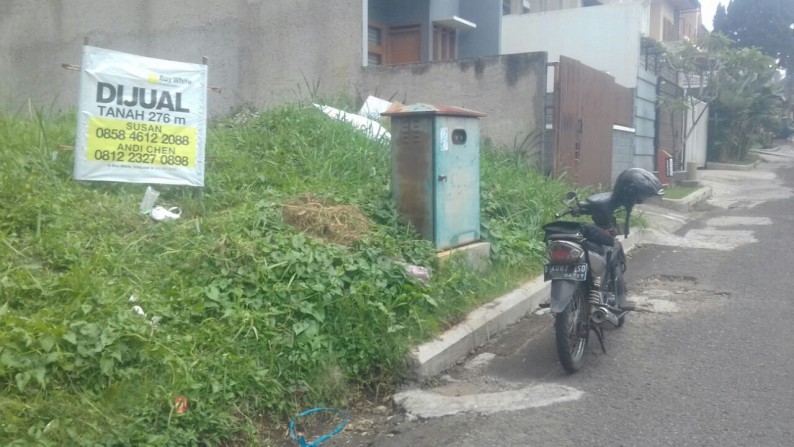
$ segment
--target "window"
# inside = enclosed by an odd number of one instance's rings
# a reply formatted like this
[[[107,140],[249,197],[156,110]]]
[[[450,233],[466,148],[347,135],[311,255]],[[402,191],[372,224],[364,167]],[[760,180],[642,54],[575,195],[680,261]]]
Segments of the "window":
[[[419,62],[421,58],[421,28],[419,24],[402,25],[389,27],[374,21],[369,21],[367,37],[368,42],[367,65],[384,65]]]
[[[451,60],[456,58],[456,31],[450,28],[444,27],[445,26],[434,25],[433,42],[433,61]]]
[[[419,24],[412,24],[410,25],[393,26],[389,28],[387,47],[387,64],[396,64],[421,62],[421,28]]]
[[[368,29],[368,65],[382,65],[387,63],[385,55],[386,46],[384,41],[385,39],[384,27],[381,25],[376,23],[370,22]]]

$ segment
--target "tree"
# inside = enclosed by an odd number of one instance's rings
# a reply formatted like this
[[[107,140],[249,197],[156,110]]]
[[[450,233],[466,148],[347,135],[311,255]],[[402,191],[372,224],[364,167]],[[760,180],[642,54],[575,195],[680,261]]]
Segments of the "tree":
[[[774,60],[757,49],[751,48],[731,48],[729,39],[718,33],[713,33],[698,43],[686,41],[668,45],[663,60],[682,77],[686,92],[682,98],[672,99],[660,99],[660,109],[669,113],[691,111],[684,130],[685,142],[699,123],[705,116],[706,107],[698,108],[698,104],[709,105],[712,136],[710,140],[711,158],[721,161],[745,159],[750,148],[762,137],[778,126],[781,118],[782,82]]]
[[[726,8],[719,4],[713,20],[714,30],[724,34],[734,41],[734,45],[739,48],[758,48],[777,62],[778,67],[786,71],[786,91],[784,95],[789,109],[794,111],[794,0],[731,0]],[[781,126],[781,135],[785,135],[785,126]]]
[[[731,0],[726,9],[720,4],[713,20],[714,30],[724,34],[733,41],[737,47],[746,48],[757,47],[777,61],[780,68],[786,69],[793,68],[794,60],[794,0]]]
[[[668,113],[672,124],[677,116],[686,115],[683,132],[683,141],[688,141],[700,121],[708,117],[705,113],[709,109],[698,105],[707,106],[719,98],[720,87],[716,77],[720,62],[722,53],[727,50],[731,41],[719,33],[713,33],[697,42],[687,41],[681,41],[664,45],[658,43],[659,51],[663,54],[662,61],[675,71],[682,80],[685,88],[683,96],[676,98],[660,97],[658,101],[658,107],[661,113]],[[673,157],[677,159],[678,147],[673,147]],[[673,126],[674,141],[679,139]]]
[[[727,13],[726,9],[724,5],[720,3],[717,6],[713,20],[713,30],[720,32],[724,32],[727,26]]]
[[[767,146],[775,132],[779,129],[782,118],[782,101],[783,84],[774,60],[753,47],[727,50],[721,54],[719,67],[714,76],[714,81],[718,87],[717,99],[712,103],[712,154],[720,161],[736,160],[741,161],[746,160],[750,148]]]

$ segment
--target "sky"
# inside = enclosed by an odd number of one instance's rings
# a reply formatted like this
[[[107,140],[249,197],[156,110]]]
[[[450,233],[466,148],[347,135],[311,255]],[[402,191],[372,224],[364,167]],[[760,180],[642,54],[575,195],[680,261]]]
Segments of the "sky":
[[[712,24],[714,15],[718,4],[722,4],[727,6],[729,0],[700,0],[701,7],[702,21],[704,25],[707,29],[712,30],[713,26]]]

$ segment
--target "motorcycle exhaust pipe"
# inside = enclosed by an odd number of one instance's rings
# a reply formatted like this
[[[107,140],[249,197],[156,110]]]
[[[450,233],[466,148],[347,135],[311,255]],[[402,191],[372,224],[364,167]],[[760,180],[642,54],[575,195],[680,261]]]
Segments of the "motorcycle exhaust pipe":
[[[607,307],[595,307],[591,314],[591,321],[597,324],[600,324],[606,321],[615,326],[619,325],[618,317],[613,314]]]

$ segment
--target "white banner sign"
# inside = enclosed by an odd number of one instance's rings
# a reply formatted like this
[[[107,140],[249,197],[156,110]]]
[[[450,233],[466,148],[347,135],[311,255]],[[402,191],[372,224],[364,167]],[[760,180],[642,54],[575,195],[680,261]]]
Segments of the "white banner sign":
[[[75,179],[137,183],[203,186],[207,105],[207,66],[138,56],[89,46],[84,46],[83,51],[74,175]]]

